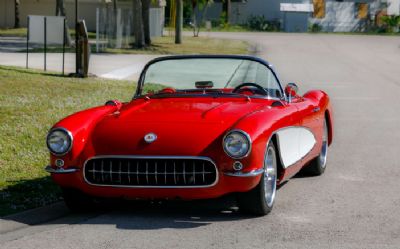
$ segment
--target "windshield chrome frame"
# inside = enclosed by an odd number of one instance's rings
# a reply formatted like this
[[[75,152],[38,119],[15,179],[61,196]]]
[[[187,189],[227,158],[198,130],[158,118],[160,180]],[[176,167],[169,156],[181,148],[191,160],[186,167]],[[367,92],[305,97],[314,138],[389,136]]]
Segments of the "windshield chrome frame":
[[[230,59],[243,60],[247,60],[260,63],[266,67],[271,71],[275,78],[279,86],[281,93],[282,98],[272,98],[268,95],[268,99],[277,99],[287,101],[287,97],[277,74],[270,64],[266,61],[260,58],[254,56],[242,55],[179,55],[175,56],[165,56],[156,58],[147,63],[141,73],[137,84],[137,88],[133,99],[136,99],[142,97],[141,93],[143,89],[146,74],[149,67],[153,64],[164,61],[171,60],[197,59]],[[248,96],[251,98],[253,96]]]

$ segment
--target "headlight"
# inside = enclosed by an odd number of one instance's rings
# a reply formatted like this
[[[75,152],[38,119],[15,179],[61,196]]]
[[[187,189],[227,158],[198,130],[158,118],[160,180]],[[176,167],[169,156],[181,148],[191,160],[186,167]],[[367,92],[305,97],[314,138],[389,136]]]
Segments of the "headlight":
[[[50,131],[47,137],[47,146],[51,153],[57,156],[61,156],[67,154],[70,150],[72,146],[73,137],[69,131],[63,128],[55,128]]]
[[[231,157],[235,159],[239,159],[245,157],[250,153],[251,149],[251,143],[250,136],[246,133],[244,131],[238,130],[234,130],[232,131],[231,131],[224,137],[223,142],[223,147],[225,152]]]

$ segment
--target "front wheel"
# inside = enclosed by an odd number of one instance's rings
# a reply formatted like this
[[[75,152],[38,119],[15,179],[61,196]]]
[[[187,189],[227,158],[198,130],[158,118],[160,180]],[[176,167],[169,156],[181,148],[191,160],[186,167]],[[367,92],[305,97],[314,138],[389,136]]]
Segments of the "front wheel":
[[[322,143],[321,150],[319,156],[312,160],[309,165],[304,168],[304,171],[307,175],[318,176],[323,174],[326,168],[327,163],[328,147],[328,129],[326,120],[324,121],[323,132]]]
[[[244,212],[253,214],[258,215],[266,215],[272,210],[275,198],[276,192],[277,170],[277,161],[276,150],[274,145],[272,141],[270,141],[267,147],[264,162],[264,171],[261,179],[259,183],[255,188],[248,192],[244,193],[240,193],[238,197],[238,202],[239,210]]]

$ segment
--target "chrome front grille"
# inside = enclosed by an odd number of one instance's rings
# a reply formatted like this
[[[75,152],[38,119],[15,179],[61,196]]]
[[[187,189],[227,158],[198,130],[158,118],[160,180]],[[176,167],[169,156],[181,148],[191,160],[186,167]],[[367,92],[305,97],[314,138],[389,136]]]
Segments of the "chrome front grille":
[[[218,172],[216,166],[209,158],[201,157],[158,157],[103,156],[90,159],[84,164],[84,175],[85,179],[89,184],[107,186],[136,187],[162,187],[166,188],[171,187],[208,187],[214,185],[218,179]]]

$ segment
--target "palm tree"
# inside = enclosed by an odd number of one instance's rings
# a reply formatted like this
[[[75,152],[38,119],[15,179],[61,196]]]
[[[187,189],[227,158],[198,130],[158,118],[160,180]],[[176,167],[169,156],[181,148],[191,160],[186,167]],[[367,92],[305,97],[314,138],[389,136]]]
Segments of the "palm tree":
[[[15,0],[14,3],[14,8],[15,6],[14,10],[15,14],[14,24],[14,28],[20,28],[20,15],[19,17],[20,0]]]

